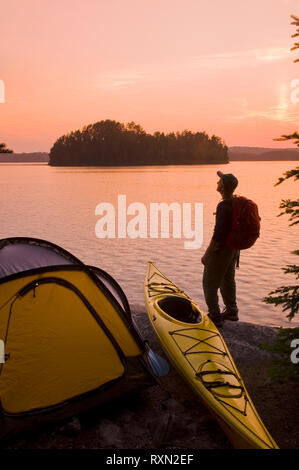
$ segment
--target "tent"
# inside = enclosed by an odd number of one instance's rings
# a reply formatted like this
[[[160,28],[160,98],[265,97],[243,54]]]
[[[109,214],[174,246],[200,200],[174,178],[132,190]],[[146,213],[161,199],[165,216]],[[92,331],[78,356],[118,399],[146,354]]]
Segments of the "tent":
[[[5,344],[5,362],[0,363],[0,440],[22,430],[35,427],[43,422],[62,419],[137,389],[154,384],[155,380],[150,365],[149,351],[133,325],[129,304],[124,293],[116,281],[106,272],[98,268],[86,265],[67,251],[47,241],[30,238],[7,238],[0,241],[0,338]]]

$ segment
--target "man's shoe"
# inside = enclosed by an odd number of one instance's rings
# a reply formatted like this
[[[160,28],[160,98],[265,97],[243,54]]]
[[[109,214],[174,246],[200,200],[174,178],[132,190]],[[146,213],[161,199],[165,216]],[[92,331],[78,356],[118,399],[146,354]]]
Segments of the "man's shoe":
[[[239,321],[238,312],[238,310],[230,310],[225,308],[221,315],[223,320],[238,321]]]
[[[210,313],[208,315],[211,320],[212,320],[216,327],[222,327],[224,322],[221,314],[220,313],[216,314]]]

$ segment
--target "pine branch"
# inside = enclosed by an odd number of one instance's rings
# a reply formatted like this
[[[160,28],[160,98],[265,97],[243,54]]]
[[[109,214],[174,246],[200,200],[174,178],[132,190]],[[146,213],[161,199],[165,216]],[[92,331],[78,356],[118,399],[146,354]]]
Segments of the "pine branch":
[[[276,306],[282,306],[282,312],[289,310],[287,317],[290,320],[292,320],[299,309],[299,286],[282,286],[269,293],[269,295],[263,299],[264,303],[273,304]]]
[[[294,181],[295,180],[299,179],[299,167],[296,167],[296,168],[286,171],[283,175],[283,177],[280,177],[278,181],[275,185],[276,186],[280,184],[286,180],[290,178],[294,177]]]

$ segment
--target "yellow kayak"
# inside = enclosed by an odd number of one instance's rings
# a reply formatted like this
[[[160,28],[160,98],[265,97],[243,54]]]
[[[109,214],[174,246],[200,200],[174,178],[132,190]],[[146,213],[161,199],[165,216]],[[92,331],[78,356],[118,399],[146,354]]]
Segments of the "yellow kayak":
[[[210,318],[182,291],[159,271],[153,264],[149,262],[145,282],[144,290],[146,307],[151,324],[166,353],[178,371],[215,417],[235,448],[268,449],[279,448],[264,425],[253,404],[222,336]]]

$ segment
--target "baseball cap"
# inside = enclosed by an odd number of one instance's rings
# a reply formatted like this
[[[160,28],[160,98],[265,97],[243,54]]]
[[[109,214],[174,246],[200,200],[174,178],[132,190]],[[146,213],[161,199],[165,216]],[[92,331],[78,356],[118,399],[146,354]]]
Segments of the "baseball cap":
[[[225,174],[220,171],[217,171],[217,175],[221,178],[226,188],[229,189],[234,190],[238,185],[238,179],[232,174]]]

